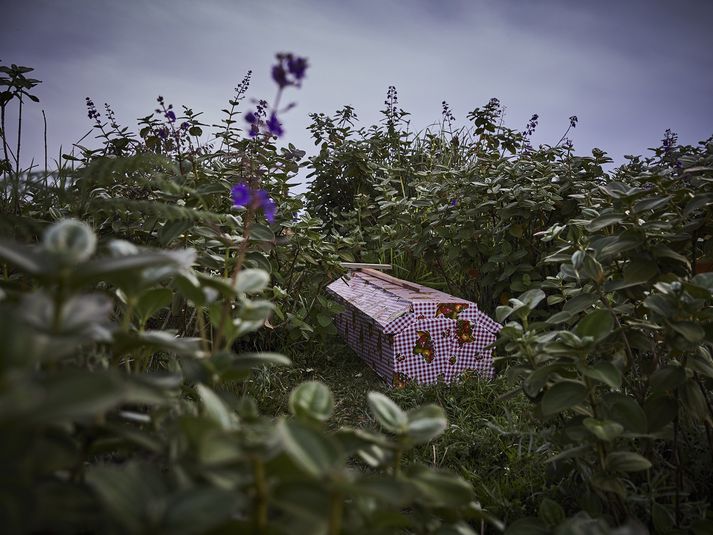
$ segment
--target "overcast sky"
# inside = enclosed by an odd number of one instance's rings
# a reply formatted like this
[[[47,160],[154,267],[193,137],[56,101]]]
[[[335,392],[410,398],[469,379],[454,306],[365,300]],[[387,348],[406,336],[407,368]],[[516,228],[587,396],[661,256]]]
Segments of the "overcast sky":
[[[412,114],[412,127],[417,130],[440,119],[441,101],[447,100],[462,125],[468,112],[497,96],[507,108],[506,124],[521,129],[534,112],[541,118],[533,143],[555,143],[566,128],[570,114],[581,120],[572,137],[580,154],[597,145],[621,163],[623,154],[640,154],[657,145],[667,127],[679,133],[680,141],[693,144],[713,134],[713,2],[707,0],[643,1],[408,0],[284,0],[26,0],[1,6],[0,61],[35,67],[34,76],[44,81],[34,92],[42,101],[28,110],[25,123],[25,155],[42,156],[42,108],[47,113],[50,154],[56,154],[60,144],[66,148],[90,130],[83,99],[91,96],[99,107],[109,101],[121,122],[135,131],[136,118],[151,113],[159,93],[180,109],[181,103],[205,113],[206,122],[216,122],[234,88],[250,68],[254,71],[249,97],[272,99],[276,90],[269,73],[276,52],[289,51],[309,58],[310,67],[302,89],[288,92],[298,106],[283,117],[287,133],[284,139],[312,153],[313,144],[306,129],[309,112],[332,113],[345,104],[354,106],[363,126],[378,120],[388,85],[398,87],[400,105]]]

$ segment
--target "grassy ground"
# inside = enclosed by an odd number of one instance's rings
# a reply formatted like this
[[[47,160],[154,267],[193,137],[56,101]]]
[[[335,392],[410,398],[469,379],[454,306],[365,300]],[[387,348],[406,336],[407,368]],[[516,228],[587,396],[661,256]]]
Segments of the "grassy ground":
[[[535,433],[536,422],[532,419],[529,402],[520,394],[502,399],[512,387],[502,373],[492,381],[480,380],[476,377],[468,377],[453,385],[409,386],[403,389],[393,389],[378,376],[353,352],[338,339],[328,348],[318,346],[308,350],[303,348],[289,355],[293,362],[292,367],[260,371],[246,386],[245,392],[254,397],[263,412],[269,414],[286,413],[289,392],[302,381],[319,380],[328,385],[334,393],[336,405],[331,424],[336,428],[344,425],[366,427],[376,427],[367,410],[366,395],[373,390],[384,392],[406,409],[433,402],[441,406],[447,411],[449,426],[445,433],[431,444],[413,450],[405,460],[433,465],[457,472],[473,483],[482,505],[504,520],[516,518],[535,512],[543,492],[548,486],[543,468],[548,447],[541,434]]]

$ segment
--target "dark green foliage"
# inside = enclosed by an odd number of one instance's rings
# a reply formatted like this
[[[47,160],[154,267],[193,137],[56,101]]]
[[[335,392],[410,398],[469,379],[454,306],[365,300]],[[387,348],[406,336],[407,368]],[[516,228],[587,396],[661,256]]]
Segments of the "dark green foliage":
[[[0,171],[0,341],[0,522],[6,532],[466,533],[507,528],[509,533],[709,532],[713,459],[713,139],[694,147],[678,145],[670,131],[650,158],[634,157],[611,173],[603,169],[611,160],[598,148],[589,156],[576,155],[565,135],[555,146],[529,146],[535,116],[524,133],[506,127],[496,98],[467,115],[471,126],[456,130],[446,104],[441,124],[414,134],[390,87],[381,124],[357,129],[355,111],[347,106],[332,117],[314,115],[311,130],[320,151],[305,164],[303,150],[277,146],[267,133],[249,139],[236,127],[249,76],[237,89],[213,140],[203,138],[209,127],[188,107],[169,123],[152,114],[141,119],[138,136],[118,124],[112,112],[104,123],[92,109],[100,147],[64,155],[54,172],[23,169],[3,123],[4,158]],[[411,386],[381,394],[386,387],[336,339],[332,318],[341,308],[325,299],[324,286],[340,275],[339,261],[391,262],[397,274],[474,300],[505,325],[496,347],[501,374],[490,383],[469,375],[454,385]],[[231,206],[230,190],[237,182],[265,190],[279,207],[273,224],[252,206]],[[27,67],[2,67],[3,107],[19,105],[38,81],[25,78]],[[292,178],[307,164],[313,180],[306,202],[288,194]]]

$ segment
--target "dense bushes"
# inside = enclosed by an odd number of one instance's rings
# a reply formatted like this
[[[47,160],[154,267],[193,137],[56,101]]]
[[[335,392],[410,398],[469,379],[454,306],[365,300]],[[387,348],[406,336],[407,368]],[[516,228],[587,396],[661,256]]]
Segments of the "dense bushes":
[[[390,151],[368,153],[369,170],[359,177],[357,200],[345,215],[318,181],[312,182],[310,205],[332,215],[329,224],[346,235],[356,230],[360,238],[360,259],[394,262],[403,276],[473,298],[505,324],[499,343],[500,363],[522,393],[532,401],[540,436],[547,437],[547,467],[550,491],[538,518],[522,519],[510,528],[515,532],[544,531],[581,509],[574,522],[617,525],[636,517],[660,533],[684,526],[704,531],[713,488],[713,447],[711,278],[707,272],[713,241],[713,138],[695,147],[679,146],[670,131],[651,158],[633,157],[610,176],[601,167],[612,160],[596,148],[590,157],[575,156],[570,142],[533,149],[526,140],[530,132],[518,133],[501,126],[499,104],[495,100],[472,113],[473,127],[449,133],[447,110],[438,134],[391,133],[389,122],[367,130],[341,130],[341,138],[324,137],[321,153],[310,161],[316,173],[337,168],[350,170],[367,148],[387,144]],[[331,129],[330,120],[316,116],[315,127]]]
[[[311,533],[468,533],[506,521],[510,533],[637,531],[642,525],[659,533],[710,530],[710,497],[713,493],[713,362],[712,279],[707,270],[713,255],[713,139],[694,147],[679,146],[670,132],[650,158],[634,157],[611,173],[607,154],[595,148],[590,156],[577,155],[568,137],[577,117],[554,146],[531,147],[536,115],[522,132],[504,126],[500,103],[495,99],[467,115],[471,126],[458,129],[445,102],[441,123],[419,133],[410,133],[394,87],[389,89],[382,124],[358,129],[353,108],[313,116],[311,131],[320,151],[307,161],[313,181],[305,199],[288,195],[290,182],[304,164],[304,151],[275,144],[284,127],[279,112],[262,100],[245,117],[246,135],[237,125],[250,76],[245,77],[213,131],[188,107],[179,113],[161,96],[155,113],[141,119],[137,136],[119,124],[108,106],[102,116],[88,98],[88,112],[101,143],[67,155],[54,172],[23,169],[3,123],[0,319],[0,430],[2,517],[7,531],[117,531]],[[323,287],[340,273],[339,260],[390,262],[397,274],[474,300],[505,324],[497,349],[501,377],[489,384],[468,377],[455,386],[410,387],[390,394],[404,410],[386,397],[354,385],[330,319],[339,308],[324,298]],[[35,84],[21,67],[4,68],[2,110],[25,99]],[[300,86],[307,66],[299,57],[280,54],[273,76],[280,92]],[[298,384],[317,369],[351,401],[336,408],[330,389],[317,380]],[[359,429],[367,412],[352,400],[369,405],[370,430]],[[295,359],[298,370],[284,371],[285,352]]]

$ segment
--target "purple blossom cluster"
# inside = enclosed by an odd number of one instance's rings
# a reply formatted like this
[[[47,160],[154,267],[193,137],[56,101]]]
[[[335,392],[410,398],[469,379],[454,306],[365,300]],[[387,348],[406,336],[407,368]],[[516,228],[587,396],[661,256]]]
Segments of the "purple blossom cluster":
[[[280,53],[276,55],[277,64],[272,67],[272,78],[278,86],[278,93],[274,106],[268,112],[268,103],[263,100],[258,101],[255,111],[247,112],[244,117],[249,126],[248,134],[252,137],[257,137],[262,129],[271,136],[280,137],[284,134],[283,125],[278,116],[280,112],[285,110],[278,110],[278,104],[283,90],[289,86],[300,87],[308,66],[306,58],[296,56],[290,53]],[[287,109],[293,106],[289,105]]]
[[[253,190],[247,183],[238,183],[233,186],[231,190],[231,196],[234,206],[245,207],[252,205],[257,209],[261,208],[266,218],[270,223],[274,223],[277,210],[277,206],[264,189]]]

